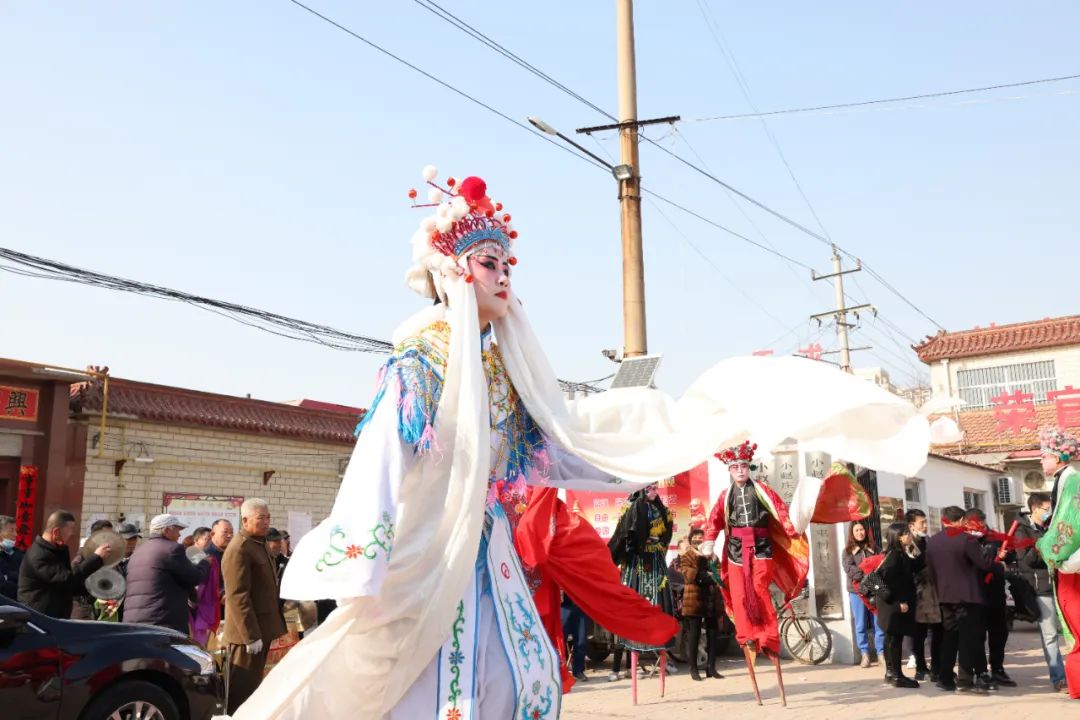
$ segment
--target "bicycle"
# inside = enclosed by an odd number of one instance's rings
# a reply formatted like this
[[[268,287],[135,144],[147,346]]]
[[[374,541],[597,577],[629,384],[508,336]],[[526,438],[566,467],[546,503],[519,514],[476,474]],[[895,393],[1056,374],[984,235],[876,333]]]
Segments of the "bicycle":
[[[832,649],[831,631],[820,618],[810,616],[802,611],[797,612],[793,605],[794,600],[781,604],[775,603],[779,625],[779,632],[782,643],[792,658],[803,664],[819,664],[829,657]],[[798,599],[802,600],[808,597],[808,591],[804,590]]]

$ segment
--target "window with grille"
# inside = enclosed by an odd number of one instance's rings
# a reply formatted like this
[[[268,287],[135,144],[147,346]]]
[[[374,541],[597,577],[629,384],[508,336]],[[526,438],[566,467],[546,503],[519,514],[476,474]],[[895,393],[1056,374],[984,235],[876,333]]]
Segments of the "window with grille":
[[[1004,393],[1020,392],[1033,394],[1034,403],[1046,403],[1046,392],[1057,389],[1054,360],[1050,360],[957,371],[957,386],[960,397],[967,403],[963,409],[991,408],[991,399]]]
[[[977,491],[965,490],[964,493],[964,506],[965,510],[978,509],[985,512],[986,508],[985,503],[985,493]]]
[[[1012,490],[1012,480],[1008,477],[999,477],[997,480],[997,500],[999,505],[1009,505],[1014,504],[1014,500]]]
[[[905,483],[905,500],[907,504],[914,504],[918,505],[922,503],[921,496],[921,481],[917,480],[910,480]]]
[[[941,531],[942,527],[941,522],[941,508],[935,507],[928,507],[928,518],[929,534],[935,534]]]

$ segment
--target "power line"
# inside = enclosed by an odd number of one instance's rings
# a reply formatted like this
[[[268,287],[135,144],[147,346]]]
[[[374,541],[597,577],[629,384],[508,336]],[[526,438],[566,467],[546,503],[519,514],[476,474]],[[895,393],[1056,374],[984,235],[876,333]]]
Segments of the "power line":
[[[526,131],[531,135],[541,139],[581,160],[597,167],[603,167],[594,161],[577,153],[556,141],[471,95],[417,66],[326,16],[296,0],[288,0],[290,2],[369,46],[373,49],[417,72],[455,94],[481,107]]]
[[[724,188],[724,192],[729,201],[754,230],[764,243],[775,250],[777,249],[749,214],[742,204],[738,203],[731,192]],[[787,268],[797,279],[815,302],[817,298],[814,294],[811,286],[805,275],[798,273],[792,265],[788,263]],[[693,147],[684,133],[676,132],[678,137],[703,166],[709,169],[707,164],[701,154]]]
[[[723,272],[717,264],[675,224],[659,206],[653,203],[654,207],[660,215],[687,244],[698,253],[700,257],[728,282],[729,286],[733,288],[754,305],[764,314],[783,328],[784,322],[766,308],[755,298],[736,284],[727,274]]]
[[[0,260],[7,260],[9,264],[0,262],[0,270],[21,276],[80,284],[150,297],[187,303],[251,327],[280,337],[323,345],[332,349],[387,354],[393,350],[393,345],[387,341],[344,331],[328,326],[310,322],[238,304],[200,296],[165,287],[96,272],[0,247]],[[591,384],[599,381],[579,382],[558,379],[563,391],[571,389],[601,392]]]
[[[725,60],[736,81],[745,100],[755,114],[759,109],[753,99],[750,87],[732,50],[726,45],[720,26],[705,0],[698,0],[697,4],[713,39]],[[823,234],[831,241],[832,238],[803,188],[767,121],[763,118],[758,118],[761,127],[785,168],[789,176]]]
[[[0,259],[6,260],[10,264],[0,264],[0,270],[24,276],[90,285],[107,289],[187,303],[224,316],[241,323],[286,338],[319,344],[336,349],[375,353],[388,353],[393,347],[389,342],[234,303],[196,295],[165,287],[96,272],[5,248],[0,248]]]
[[[503,46],[456,15],[447,10],[432,0],[412,0],[414,2],[438,17],[451,24],[519,66],[613,121],[617,121],[615,117],[600,107],[579,94]]]
[[[812,267],[735,231],[712,220],[691,209],[653,191],[643,185],[641,191],[673,207],[756,247],[802,268],[813,271]]]
[[[714,116],[694,119],[693,122],[702,122],[756,118],[850,108],[944,97],[1058,82],[1080,79],[1080,74],[1067,75],[1016,82],[939,92],[927,93],[901,97],[895,97],[864,101],[759,112]]]
[[[324,15],[296,0],[288,0],[294,4],[394,60],[412,69],[444,87],[536,136],[596,167],[600,167],[598,163],[573,151],[480,100],[453,86]],[[613,116],[507,49],[458,17],[430,0],[414,0],[434,14],[545,81],[612,120]],[[832,244],[831,240],[813,231],[734,187],[669,150],[656,141],[641,133],[641,138],[685,165],[708,178],[764,211],[828,245]],[[659,199],[741,239],[808,269],[812,267],[791,259],[680,205],[647,190],[643,186],[642,192],[649,192]],[[945,329],[891,286],[881,280],[879,275],[867,268],[868,272],[922,315],[940,329]],[[855,256],[842,250],[849,257]]]

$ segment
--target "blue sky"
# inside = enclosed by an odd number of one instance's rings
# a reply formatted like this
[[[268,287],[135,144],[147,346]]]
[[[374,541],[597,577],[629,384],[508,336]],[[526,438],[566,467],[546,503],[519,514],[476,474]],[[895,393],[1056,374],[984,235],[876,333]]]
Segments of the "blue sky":
[[[599,352],[622,344],[618,210],[613,179],[388,59],[285,0],[227,2],[0,3],[0,66],[4,67],[0,143],[0,245],[106,272],[234,301],[382,338],[423,303],[402,285],[416,216],[405,197],[428,162],[457,177],[478,173],[514,216],[519,232],[516,286],[560,376],[587,381],[615,369]],[[775,117],[768,124],[828,233],[949,330],[1076,313],[1069,291],[1076,281],[1080,81],[853,111]],[[1080,73],[1080,8],[1072,3],[741,3],[705,2],[761,110],[855,101]],[[185,305],[0,273],[1,356],[68,366],[109,365],[117,376],[270,399],[308,398],[366,404],[379,358],[280,339]],[[836,337],[805,319],[832,306],[832,288],[762,251],[678,212],[644,207],[649,348],[665,355],[659,382],[676,394],[714,361],[768,347],[785,354],[816,339],[831,350]],[[813,229],[820,230],[757,120],[698,122],[698,118],[750,111],[706,23],[699,0],[637,3],[639,116],[683,115],[677,136],[657,128],[651,134],[675,153],[704,162],[723,179]],[[313,7],[517,119],[536,114],[563,131],[607,120],[521,70],[411,2],[380,3],[310,0]],[[614,3],[597,1],[536,3],[446,0],[444,6],[601,107],[616,108]],[[741,211],[721,189],[655,149],[641,148],[645,185],[823,272],[830,266],[827,247],[749,206]],[[852,340],[879,349],[854,355],[856,366],[885,365],[901,385],[920,369],[903,339],[868,318]],[[864,273],[848,291],[914,338],[934,331],[934,326]],[[618,152],[614,137],[588,143],[596,152]]]

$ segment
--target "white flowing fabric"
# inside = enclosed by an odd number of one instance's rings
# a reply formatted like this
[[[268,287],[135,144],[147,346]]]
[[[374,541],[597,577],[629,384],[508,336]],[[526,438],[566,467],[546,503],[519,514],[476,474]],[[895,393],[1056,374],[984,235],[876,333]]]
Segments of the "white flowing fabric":
[[[475,294],[460,278],[443,279],[449,308],[427,308],[402,327],[414,333],[443,312],[451,327],[449,355],[435,425],[440,449],[414,464],[400,485],[393,551],[377,594],[346,601],[314,634],[292,649],[235,717],[239,720],[268,720],[312,718],[383,718],[427,666],[449,634],[457,604],[462,597],[479,547],[490,461],[489,417]],[[802,449],[828,451],[836,457],[881,470],[913,475],[926,461],[929,425],[910,403],[872,384],[821,363],[797,358],[740,358],[721,362],[701,376],[678,402],[654,389],[619,389],[568,403],[519,303],[515,300],[507,317],[495,323],[496,339],[511,381],[531,416],[550,438],[597,469],[625,480],[627,490],[674,475],[701,463],[718,450],[751,437],[765,449],[794,438]],[[358,453],[348,470],[331,516],[303,539],[296,551],[299,557],[316,557],[314,546],[334,523],[348,523],[351,502],[364,487],[378,485],[385,470]],[[327,587],[294,556],[287,571],[282,595],[300,598],[327,597]]]
[[[879,470],[913,475],[925,464],[929,441],[929,424],[911,403],[879,387],[826,364],[801,358],[745,357],[723,361],[704,373],[677,402],[662,392],[645,388],[619,389],[568,402],[563,397],[551,367],[520,306],[514,303],[509,314],[495,324],[500,351],[512,382],[535,422],[564,448],[599,469],[626,480],[644,483],[676,474],[707,460],[714,452],[751,438],[766,451],[790,438],[797,440],[801,449],[827,451],[835,457]]]
[[[475,296],[467,284],[459,280],[446,283],[450,301],[446,317],[451,326],[449,357],[435,426],[440,450],[413,465],[400,486],[393,551],[377,595],[352,598],[283,658],[270,677],[234,715],[237,720],[264,720],[314,718],[383,718],[432,659],[446,638],[473,571],[482,532],[490,459],[489,413]],[[325,528],[348,517],[350,510],[340,499],[355,496],[354,489],[380,484],[380,466],[357,456],[358,467],[348,472],[330,517],[297,546],[297,572],[287,571],[281,594],[293,598],[333,598],[305,571],[320,551],[314,544],[327,535]]]

